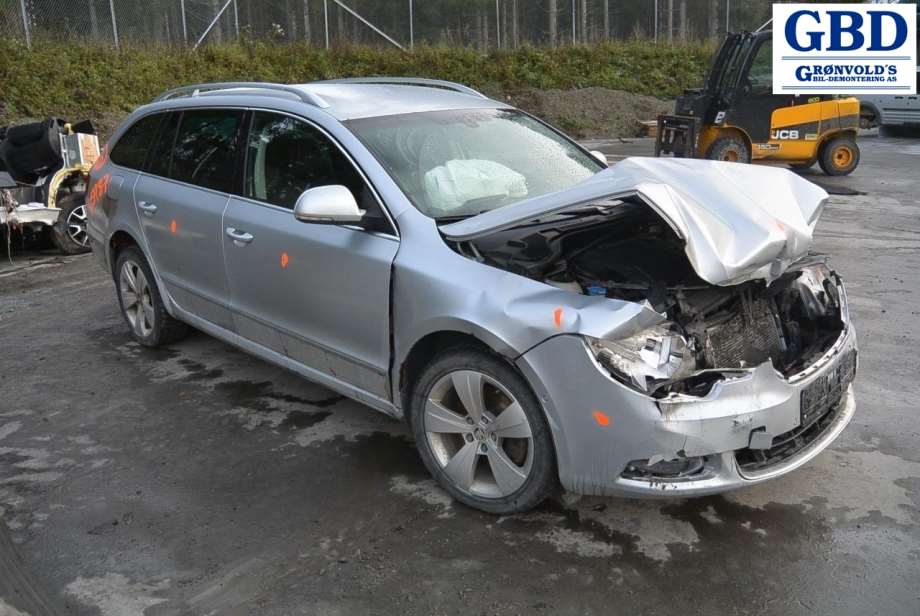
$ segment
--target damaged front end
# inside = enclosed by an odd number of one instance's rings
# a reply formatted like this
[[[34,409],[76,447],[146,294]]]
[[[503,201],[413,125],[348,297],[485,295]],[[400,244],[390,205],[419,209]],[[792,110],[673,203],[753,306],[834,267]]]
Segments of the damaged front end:
[[[617,403],[600,380],[594,393],[581,376],[558,377],[564,348],[577,352],[567,341],[550,341],[526,357],[537,378],[551,381],[547,387],[559,404],[607,406],[633,434],[617,434],[617,452],[605,452],[601,469],[596,458],[576,467],[562,482],[583,493],[642,493],[651,489],[703,493],[716,492],[791,470],[822,450],[849,421],[853,406],[849,391],[856,369],[856,349],[843,284],[822,257],[809,254],[810,236],[826,194],[806,188],[801,203],[786,204],[784,220],[764,214],[763,202],[736,195],[736,206],[723,199],[702,208],[702,198],[712,195],[706,177],[697,179],[702,189],[691,195],[685,177],[680,191],[671,185],[649,184],[647,173],[641,190],[632,188],[512,224],[496,224],[488,233],[481,230],[454,244],[457,251],[471,258],[572,293],[639,305],[658,318],[650,324],[592,328],[586,321],[578,332],[594,365],[625,389],[612,392],[623,399]],[[586,421],[582,429],[566,424],[565,431],[578,432],[573,449],[596,437],[596,427]],[[725,234],[727,220],[736,232]],[[576,389],[565,380],[580,382]]]
[[[814,363],[841,334],[846,324],[841,282],[820,257],[804,256],[773,280],[751,280],[723,287],[704,281],[692,268],[685,255],[685,243],[645,202],[626,198],[597,205],[593,211],[564,212],[545,220],[499,232],[458,246],[459,250],[474,254],[483,262],[575,293],[639,303],[661,316],[661,322],[647,329],[602,339],[588,337],[598,361],[623,383],[658,399],[677,394],[705,395],[722,376],[768,362],[787,379]]]

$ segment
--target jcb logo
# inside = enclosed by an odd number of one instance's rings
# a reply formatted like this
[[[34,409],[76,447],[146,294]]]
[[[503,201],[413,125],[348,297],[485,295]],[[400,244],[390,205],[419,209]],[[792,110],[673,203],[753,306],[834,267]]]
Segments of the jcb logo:
[[[794,129],[777,129],[772,131],[771,138],[775,140],[795,140],[799,139],[799,131]]]

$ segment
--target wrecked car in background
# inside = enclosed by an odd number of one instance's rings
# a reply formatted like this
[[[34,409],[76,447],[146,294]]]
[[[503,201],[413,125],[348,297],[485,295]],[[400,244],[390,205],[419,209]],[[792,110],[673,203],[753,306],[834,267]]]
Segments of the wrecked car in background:
[[[50,239],[56,247],[67,255],[90,251],[86,233],[85,182],[89,170],[99,157],[99,143],[92,124],[86,121],[72,125],[58,118],[51,118],[44,121],[0,128],[0,233],[10,239],[13,232],[20,234],[24,243],[34,243]]]
[[[206,84],[180,88],[135,111],[114,135],[109,157],[92,172],[88,230],[95,255],[114,278],[122,313],[133,337],[147,347],[177,341],[190,325],[409,423],[425,466],[453,497],[494,514],[525,510],[541,502],[559,482],[567,490],[593,495],[693,496],[756,484],[796,469],[827,447],[853,417],[857,350],[843,283],[821,258],[809,254],[812,233],[828,196],[821,188],[785,170],[711,161],[631,158],[611,167],[541,121],[461,85],[427,80],[381,78],[304,84]]]

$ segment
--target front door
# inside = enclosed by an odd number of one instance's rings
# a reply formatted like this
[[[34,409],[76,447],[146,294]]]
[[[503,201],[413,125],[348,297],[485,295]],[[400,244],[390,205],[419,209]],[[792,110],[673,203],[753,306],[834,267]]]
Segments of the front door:
[[[233,326],[229,305],[229,295],[222,252],[222,217],[237,178],[237,159],[243,111],[218,109],[198,109],[172,113],[162,132],[147,173],[141,176],[135,187],[135,200],[144,235],[159,275],[174,301],[183,309],[231,331]]]
[[[254,112],[246,147],[246,168],[242,196],[231,198],[224,219],[223,247],[236,328],[241,336],[381,398],[389,398],[388,377],[390,346],[389,302],[391,265],[399,245],[396,234],[370,187],[349,158],[325,133],[306,121],[270,112]],[[297,197],[308,188],[337,184],[348,186],[366,215],[360,226],[303,223],[294,218],[293,209]]]

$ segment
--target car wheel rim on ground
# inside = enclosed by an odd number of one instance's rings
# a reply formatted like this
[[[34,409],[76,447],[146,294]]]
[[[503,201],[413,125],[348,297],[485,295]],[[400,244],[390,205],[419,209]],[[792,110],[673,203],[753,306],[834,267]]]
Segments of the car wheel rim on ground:
[[[120,276],[120,291],[123,311],[127,320],[135,333],[142,337],[146,337],[153,331],[155,320],[155,313],[150,286],[143,271],[139,265],[133,261],[129,260],[122,265]]]
[[[67,232],[70,239],[76,244],[82,247],[87,247],[89,240],[86,228],[86,214],[85,205],[80,205],[72,210],[68,215],[67,220]]]
[[[481,372],[470,370],[458,370],[444,374],[432,387],[426,400],[424,412],[424,428],[430,450],[442,471],[457,488],[471,495],[483,498],[504,498],[516,492],[523,486],[531,472],[534,457],[532,429],[523,408],[510,391],[493,378]]]

